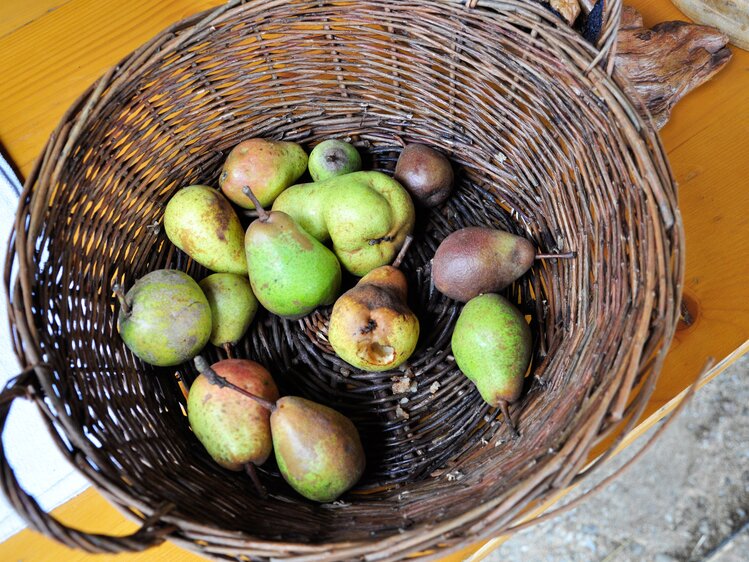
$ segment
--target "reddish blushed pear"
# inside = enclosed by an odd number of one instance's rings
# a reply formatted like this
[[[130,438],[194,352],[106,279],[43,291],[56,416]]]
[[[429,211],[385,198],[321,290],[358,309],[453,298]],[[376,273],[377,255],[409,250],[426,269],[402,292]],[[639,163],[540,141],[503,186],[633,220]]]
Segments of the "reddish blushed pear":
[[[211,385],[208,390],[227,387],[239,397],[252,400],[269,414],[272,444],[278,466],[283,477],[298,493],[311,500],[321,502],[331,502],[353,487],[362,476],[365,466],[365,454],[358,431],[352,422],[342,414],[331,408],[300,397],[290,396],[274,399],[272,394],[261,395],[254,389],[235,383],[208,365],[199,355],[194,361],[198,369]],[[202,394],[195,399],[200,404],[211,399]],[[232,425],[246,425],[242,419]],[[244,461],[247,457],[243,456],[235,462]],[[193,392],[191,388],[189,400],[193,400]],[[213,367],[222,366],[225,362],[221,362]],[[226,433],[222,427],[218,433]]]
[[[434,207],[443,203],[450,196],[454,182],[454,174],[451,164],[445,155],[426,145],[414,143],[407,145],[401,153],[397,162],[394,174],[394,178],[402,184],[410,194],[414,200],[426,207]]]
[[[200,264],[213,271],[233,273],[241,275],[247,275],[247,265],[245,260],[243,244],[244,231],[232,206],[218,190],[204,185],[192,185],[179,190],[170,200],[165,208],[164,225],[167,236],[171,242]]]
[[[271,430],[276,461],[283,477],[298,493],[307,498],[319,502],[332,502],[355,485],[362,476],[365,466],[365,455],[359,434],[353,423],[345,416],[333,409],[300,397],[289,396],[279,399],[271,416]]]
[[[254,400],[237,392],[233,389],[216,383],[208,375],[200,374],[190,387],[187,405],[188,417],[193,432],[212,458],[220,465],[227,469],[237,471],[245,469],[247,464],[262,465],[272,453],[272,442],[269,411]],[[212,368],[215,373],[229,382],[274,404],[279,396],[275,383],[269,372],[261,365],[253,361],[241,359],[227,359],[214,364]]]
[[[219,180],[219,185],[223,193],[238,206],[249,209],[254,208],[254,204],[243,194],[243,187],[249,186],[263,207],[269,207],[282,191],[296,182],[306,172],[308,160],[307,154],[301,146],[292,142],[270,140],[259,138],[253,138],[240,143],[231,150],[224,164]]]

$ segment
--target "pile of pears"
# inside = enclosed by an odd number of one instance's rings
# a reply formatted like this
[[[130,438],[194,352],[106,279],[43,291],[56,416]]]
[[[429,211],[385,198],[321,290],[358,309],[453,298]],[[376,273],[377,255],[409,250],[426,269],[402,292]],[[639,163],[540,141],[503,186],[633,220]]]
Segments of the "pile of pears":
[[[226,159],[216,187],[190,184],[175,193],[166,206],[162,222],[168,239],[180,250],[213,273],[198,282],[179,269],[154,270],[141,278],[126,292],[117,284],[113,289],[120,302],[117,328],[126,346],[141,360],[157,366],[177,366],[193,359],[199,372],[187,395],[188,419],[193,432],[217,464],[229,470],[246,470],[262,496],[266,491],[255,469],[273,454],[283,477],[294,490],[311,501],[332,502],[356,484],[365,469],[365,453],[355,425],[341,413],[302,397],[280,397],[272,374],[263,366],[250,360],[233,358],[233,346],[244,337],[260,307],[284,319],[299,319],[320,307],[332,305],[327,339],[337,355],[353,367],[370,372],[393,370],[405,364],[418,345],[420,320],[409,307],[407,280],[400,267],[413,237],[416,214],[444,204],[451,194],[455,175],[445,155],[424,144],[408,144],[401,153],[393,177],[377,171],[363,171],[361,157],[354,145],[334,138],[317,144],[309,155],[299,144],[253,137],[235,146]],[[449,298],[466,303],[453,330],[452,349],[458,367],[474,383],[485,401],[501,409],[513,429],[507,406],[519,398],[532,353],[532,337],[524,316],[498,292],[522,276],[533,264],[541,256],[526,239],[498,230],[475,227],[455,231],[440,244],[432,264],[433,285]],[[209,343],[223,349],[228,358],[210,366],[199,354]],[[342,285],[353,276],[359,280],[341,295]],[[256,216],[245,230],[239,216]]]

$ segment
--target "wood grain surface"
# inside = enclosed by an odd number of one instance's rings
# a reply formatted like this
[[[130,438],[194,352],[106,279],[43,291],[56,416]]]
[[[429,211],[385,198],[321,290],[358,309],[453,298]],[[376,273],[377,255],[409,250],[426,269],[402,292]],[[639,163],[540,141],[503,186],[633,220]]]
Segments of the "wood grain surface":
[[[749,53],[732,47],[733,59],[714,79],[679,102],[661,136],[680,190],[681,208],[687,235],[687,268],[684,292],[694,322],[678,332],[660,379],[636,436],[673,408],[678,395],[692,382],[707,358],[727,359],[711,376],[744,351],[749,331],[749,217],[749,104],[745,95],[749,88]],[[0,75],[5,85],[0,90],[0,142],[23,176],[29,171],[51,131],[72,102],[111,65],[170,24],[193,13],[222,3],[215,0],[131,0],[124,2],[110,0],[9,0],[0,4]],[[88,531],[124,534],[136,529],[95,492],[91,489],[54,511],[64,522]],[[0,545],[0,560],[49,561],[104,561],[112,558],[71,551],[27,529]],[[647,27],[668,19],[687,19],[666,0],[633,0],[629,3],[642,12]],[[200,560],[169,543],[146,553],[117,556],[119,562],[135,561]],[[476,550],[475,561],[502,543],[499,538],[443,559],[453,561],[463,560]]]

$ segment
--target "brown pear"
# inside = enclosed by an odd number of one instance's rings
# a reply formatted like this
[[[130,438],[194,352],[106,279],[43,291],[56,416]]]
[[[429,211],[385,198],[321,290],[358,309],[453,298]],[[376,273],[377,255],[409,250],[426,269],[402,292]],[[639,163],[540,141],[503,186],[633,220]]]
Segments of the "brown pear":
[[[499,230],[480,227],[468,227],[454,232],[442,241],[435,254],[432,266],[432,276],[435,287],[446,296],[461,302],[467,302],[480,294],[497,292],[505,288],[524,274],[532,265],[536,257],[536,250],[533,244],[524,238]]]
[[[434,149],[426,145],[414,143],[406,146],[399,157],[394,174],[394,178],[403,185],[413,198],[425,207],[434,207],[443,203],[449,196],[452,190],[454,181],[454,174],[450,163],[446,156]]]
[[[366,371],[382,371],[396,368],[409,358],[415,349],[419,335],[419,320],[407,305],[407,282],[405,276],[397,267],[408,245],[404,243],[404,248],[394,264],[378,267],[363,277],[356,286],[345,293],[336,301],[331,316],[328,333],[328,339],[337,354],[345,361],[353,366]]]

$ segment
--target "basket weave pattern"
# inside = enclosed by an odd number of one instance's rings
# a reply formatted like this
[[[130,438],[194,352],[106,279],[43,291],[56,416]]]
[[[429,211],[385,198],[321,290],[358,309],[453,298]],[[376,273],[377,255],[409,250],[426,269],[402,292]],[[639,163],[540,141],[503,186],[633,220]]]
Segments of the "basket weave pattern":
[[[418,551],[428,559],[511,527],[524,507],[579,478],[591,447],[603,436],[630,428],[650,396],[676,323],[683,270],[683,236],[674,187],[660,144],[605,72],[614,26],[607,25],[598,67],[595,50],[541,7],[522,2],[284,0],[230,5],[176,25],[130,56],[93,86],[67,114],[26,184],[5,270],[16,349],[24,364],[39,366],[5,393],[11,398],[30,392],[58,434],[68,458],[117,506],[145,523],[140,533],[123,539],[77,533],[47,517],[19,487],[6,463],[2,484],[15,506],[37,528],[70,545],[94,551],[138,550],[168,539],[209,556],[234,560],[238,555],[305,560],[399,559]],[[339,504],[322,506],[303,501],[286,487],[271,462],[260,471],[272,497],[259,500],[247,476],[221,470],[190,433],[173,370],[150,368],[131,356],[116,333],[112,283],[130,284],[150,270],[174,266],[200,279],[208,272],[174,248],[159,227],[165,204],[176,190],[193,182],[216,185],[223,158],[239,141],[256,136],[294,140],[308,147],[329,136],[350,139],[368,159],[364,167],[392,172],[403,142],[425,142],[447,153],[458,170],[456,192],[444,206],[418,218],[415,242],[405,262],[411,306],[422,321],[422,338],[404,373],[357,372],[335,356],[326,340],[328,308],[293,323],[261,312],[236,354],[263,362],[273,372],[282,392],[310,397],[348,414],[361,430],[369,467],[359,487]],[[576,250],[576,259],[541,262],[507,293],[531,319],[535,353],[524,396],[512,409],[522,435],[518,440],[457,368],[450,354],[450,335],[460,307],[430,287],[430,260],[442,238],[469,224],[497,227],[529,237],[545,252]],[[190,382],[196,374],[187,364],[178,371]],[[219,350],[206,350],[210,359],[220,359]]]

